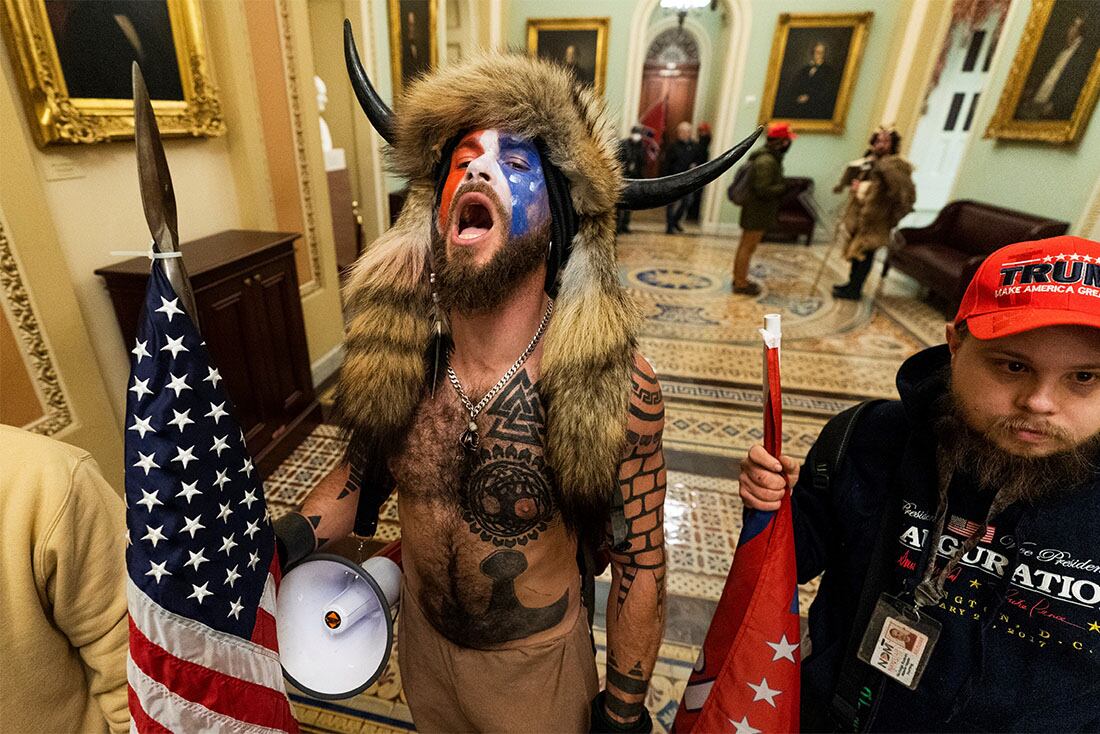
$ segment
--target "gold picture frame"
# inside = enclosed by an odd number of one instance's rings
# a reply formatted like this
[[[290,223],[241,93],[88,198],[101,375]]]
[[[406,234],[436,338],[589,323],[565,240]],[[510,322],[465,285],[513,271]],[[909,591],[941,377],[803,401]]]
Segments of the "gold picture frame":
[[[610,20],[607,16],[587,18],[528,18],[527,23],[527,51],[530,56],[545,58],[570,68],[581,82],[592,85],[598,94],[604,94],[606,80],[607,48]]]
[[[128,96],[73,96],[63,69],[63,60],[44,0],[4,0],[3,27],[32,133],[39,147],[57,143],[91,143],[134,138],[133,101]],[[169,29],[159,28],[158,49],[174,61],[178,82],[173,73],[164,78],[165,86],[179,90],[179,99],[153,98],[153,108],[162,136],[219,136],[226,132],[217,93],[209,75],[199,0],[166,0]],[[124,58],[119,54],[111,57],[111,85],[130,85],[129,56]],[[148,39],[138,34],[144,31],[128,19],[116,22],[116,32],[139,50]],[[71,44],[63,37],[67,49],[83,51],[93,47],[73,36]],[[107,8],[106,4],[72,4],[81,11]],[[83,91],[96,91],[96,78],[82,79]],[[160,80],[146,72],[151,92]],[[102,39],[94,47],[97,53],[111,47]],[[170,63],[157,68],[173,68]]]
[[[776,25],[759,119],[760,124],[780,121],[789,123],[797,132],[842,134],[873,14],[866,12],[854,14],[780,14]],[[842,46],[842,63],[830,62],[830,58],[836,59],[836,46]]]
[[[437,10],[438,0],[388,0],[388,14],[391,69],[394,99],[401,93],[406,83],[420,74],[435,68],[438,62],[437,39]],[[423,15],[418,21],[414,13],[421,9],[427,9],[426,28]],[[425,42],[428,47],[425,54],[420,48]],[[403,13],[405,21],[403,28],[402,21]]]
[[[995,112],[985,132],[985,137],[1062,144],[1074,143],[1084,130],[1095,107],[1100,89],[1100,19],[1094,11],[1081,18],[1081,24],[1089,23],[1092,28],[1082,27],[1081,41],[1060,64],[1061,69],[1048,85],[1047,78],[1054,71],[1052,62],[1062,50],[1069,50],[1067,16],[1070,23],[1078,6],[1055,0],[1034,0],[1023,34]],[[1037,61],[1045,65],[1036,68]]]

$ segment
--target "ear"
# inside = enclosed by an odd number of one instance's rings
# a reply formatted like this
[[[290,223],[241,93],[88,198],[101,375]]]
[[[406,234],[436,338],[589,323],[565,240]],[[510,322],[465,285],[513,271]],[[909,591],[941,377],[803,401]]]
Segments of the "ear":
[[[946,341],[953,359],[955,357],[962,342],[962,337],[953,323],[949,322],[946,325]]]

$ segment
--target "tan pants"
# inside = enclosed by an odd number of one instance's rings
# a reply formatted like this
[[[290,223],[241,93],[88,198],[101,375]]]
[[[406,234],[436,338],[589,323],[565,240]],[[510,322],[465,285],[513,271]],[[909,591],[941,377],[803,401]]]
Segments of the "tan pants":
[[[530,646],[488,651],[459,647],[436,632],[411,594],[403,590],[398,629],[398,659],[405,693],[417,732],[588,732],[590,703],[598,692],[598,679],[585,610],[581,607],[573,628],[559,637]]]

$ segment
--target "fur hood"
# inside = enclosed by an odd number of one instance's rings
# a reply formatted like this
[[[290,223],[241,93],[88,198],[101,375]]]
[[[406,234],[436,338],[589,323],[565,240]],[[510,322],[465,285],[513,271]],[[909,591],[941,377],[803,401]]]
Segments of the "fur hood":
[[[617,158],[618,142],[600,99],[559,67],[524,56],[492,53],[443,69],[414,82],[394,106],[394,145],[388,152],[392,169],[409,180],[410,192],[395,226],[366,248],[344,289],[349,319],[346,356],[337,387],[336,411],[342,425],[370,447],[375,457],[387,457],[398,451],[427,380],[425,356],[430,340],[429,253],[436,182],[433,178],[444,146],[459,132],[482,128],[497,128],[544,142],[549,159],[566,176],[579,221],[571,255],[561,274],[554,314],[544,338],[539,388],[547,407],[546,458],[558,481],[564,521],[572,530],[606,515],[610,493],[617,488],[617,470],[624,448],[637,320],[636,308],[619,283],[615,255],[615,207],[623,182]]]
[[[843,218],[843,225],[850,237],[845,246],[844,257],[850,260],[861,260],[878,248],[890,242],[893,228],[913,209],[916,193],[912,177],[913,165],[900,155],[887,155],[876,160],[872,167],[868,191],[862,200],[855,196],[851,197]]]

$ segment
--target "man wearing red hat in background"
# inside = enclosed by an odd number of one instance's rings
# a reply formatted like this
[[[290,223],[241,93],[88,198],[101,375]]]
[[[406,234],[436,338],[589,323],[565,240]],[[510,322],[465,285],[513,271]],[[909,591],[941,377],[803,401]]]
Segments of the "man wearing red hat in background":
[[[887,731],[1100,731],[1100,384],[1100,243],[1069,236],[1009,245],[987,257],[971,283],[944,344],[916,354],[903,364],[896,378],[901,401],[876,401],[838,415],[823,429],[801,470],[789,457],[774,458],[755,445],[741,464],[740,493],[747,506],[769,511],[778,507],[786,472],[791,481],[799,582],[824,574],[809,620],[812,651],[802,664],[802,725],[806,730]]]
[[[750,263],[752,256],[767,230],[777,224],[780,201],[787,188],[783,172],[782,161],[795,136],[788,123],[773,123],[767,129],[765,147],[751,155],[748,164],[750,168],[748,188],[740,216],[741,237],[733,265],[732,288],[734,293],[752,296],[758,295],[761,291],[760,285],[748,278]]]

